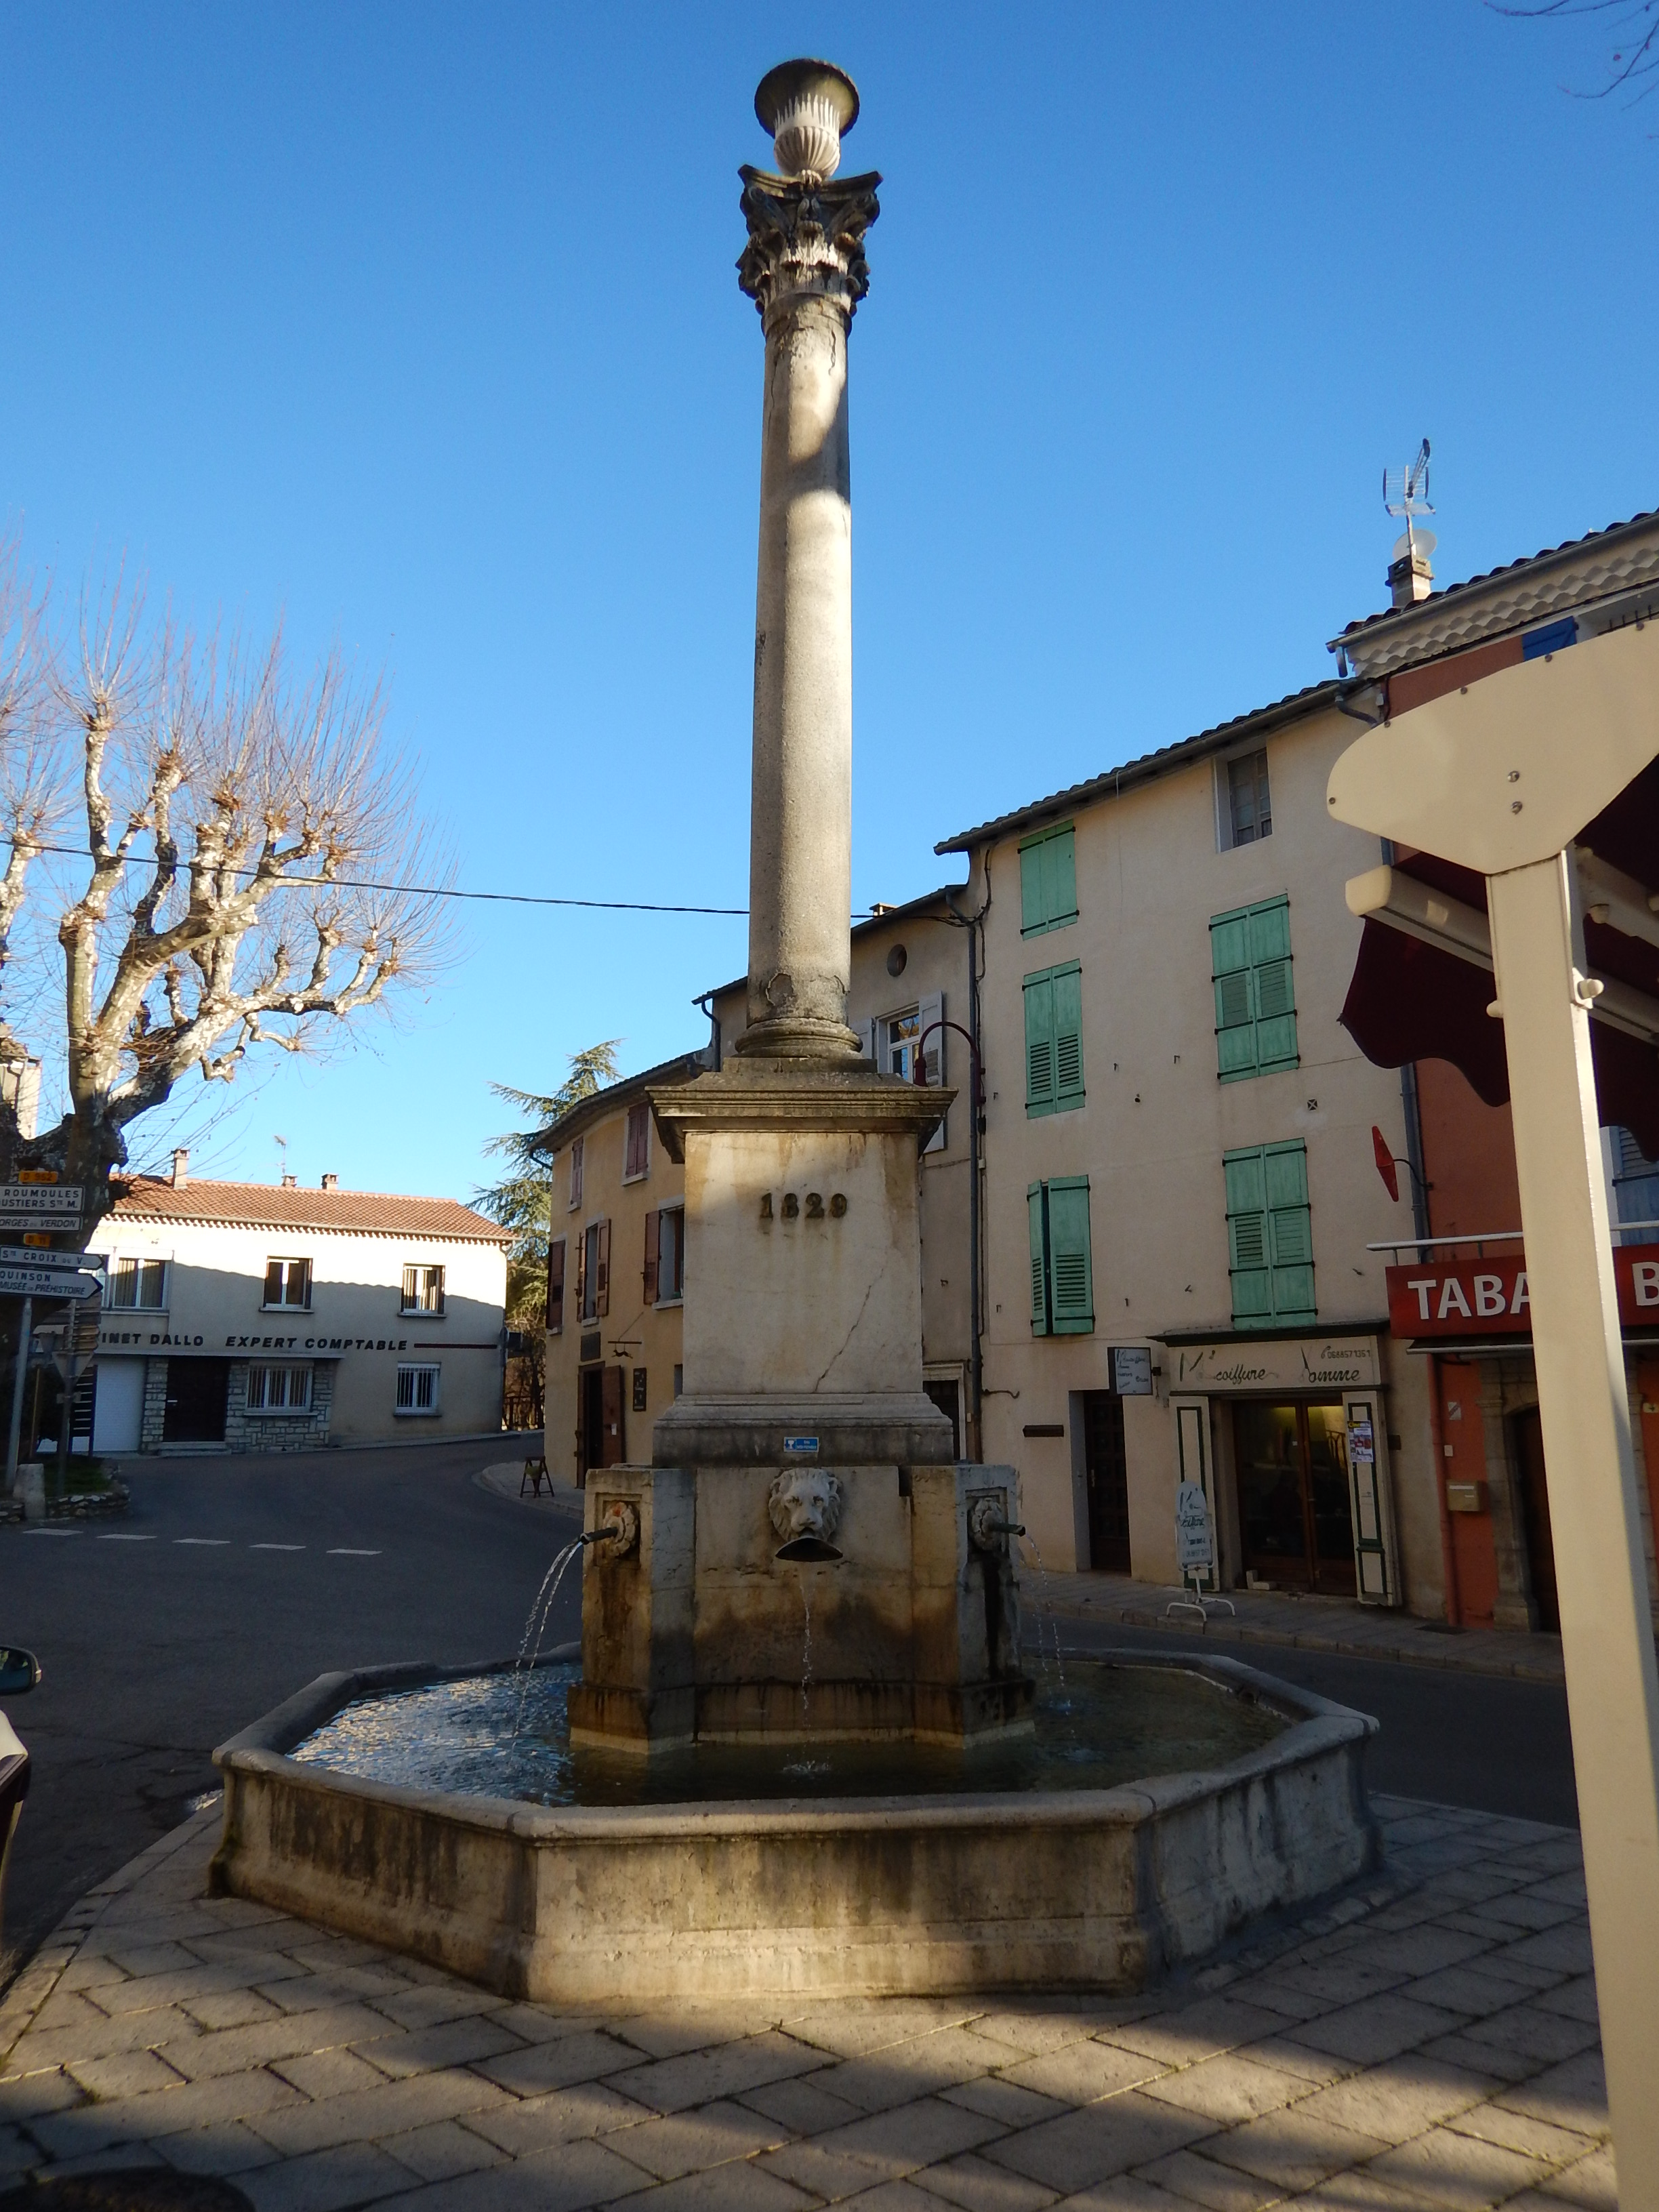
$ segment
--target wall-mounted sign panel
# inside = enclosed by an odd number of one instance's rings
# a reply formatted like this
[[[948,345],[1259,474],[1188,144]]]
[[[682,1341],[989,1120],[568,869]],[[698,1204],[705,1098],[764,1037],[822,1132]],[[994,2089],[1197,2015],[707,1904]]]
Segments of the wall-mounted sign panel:
[[[1206,1394],[1329,1391],[1379,1386],[1381,1380],[1376,1338],[1370,1335],[1348,1338],[1298,1338],[1249,1341],[1228,1340],[1206,1343],[1168,1346],[1164,1362],[1169,1388],[1174,1392]]]
[[[1532,1324],[1530,1295],[1524,1257],[1512,1250],[1506,1257],[1390,1267],[1387,1271],[1391,1327],[1401,1337],[1426,1339],[1531,1334]],[[1659,1244],[1615,1247],[1613,1254],[1620,1315],[1622,1326],[1659,1329]]]

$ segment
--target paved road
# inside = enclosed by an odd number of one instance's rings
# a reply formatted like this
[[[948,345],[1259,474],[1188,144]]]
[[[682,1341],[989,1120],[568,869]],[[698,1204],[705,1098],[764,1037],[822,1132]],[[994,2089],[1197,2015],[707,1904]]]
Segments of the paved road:
[[[548,1561],[574,1520],[495,1496],[471,1480],[503,1447],[478,1445],[145,1463],[132,1474],[133,1510],[125,1522],[61,1534],[0,1529],[0,1639],[36,1649],[46,1671],[40,1691],[7,1707],[34,1758],[34,1787],[15,1843],[7,1899],[7,1950],[26,1954],[81,1894],[181,1820],[191,1799],[216,1786],[211,1748],[325,1669],[423,1657],[453,1664],[514,1651]],[[1577,1823],[1564,1693],[1549,1686],[1274,1648],[1230,1646],[1232,1655],[1379,1716],[1384,1728],[1370,1756],[1375,1786],[1486,1811]],[[1067,1620],[1061,1628],[1067,1650],[1114,1645],[1191,1652],[1192,1638]],[[572,1576],[547,1630],[550,1643],[575,1635],[579,1590]]]
[[[182,1820],[191,1798],[216,1786],[211,1749],[321,1672],[346,1665],[425,1658],[456,1664],[516,1650],[525,1618],[566,1522],[480,1489],[472,1473],[507,1455],[500,1440],[475,1444],[147,1462],[131,1471],[132,1512],[119,1522],[72,1525],[73,1535],[0,1528],[0,1640],[34,1649],[45,1669],[41,1688],[5,1709],[32,1753],[33,1781],[7,1876],[4,1938],[15,1966],[83,1892]],[[575,1634],[579,1600],[574,1575],[562,1590],[549,1641]]]

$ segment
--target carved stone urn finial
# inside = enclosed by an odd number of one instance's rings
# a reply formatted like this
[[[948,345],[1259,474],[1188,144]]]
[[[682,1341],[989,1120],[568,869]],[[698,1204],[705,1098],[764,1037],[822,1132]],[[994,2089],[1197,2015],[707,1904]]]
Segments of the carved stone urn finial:
[[[781,173],[787,178],[817,182],[833,175],[839,165],[841,137],[853,127],[859,112],[859,96],[850,77],[833,64],[815,59],[801,58],[782,63],[768,72],[756,92],[755,107],[757,118],[773,137],[775,156]]]

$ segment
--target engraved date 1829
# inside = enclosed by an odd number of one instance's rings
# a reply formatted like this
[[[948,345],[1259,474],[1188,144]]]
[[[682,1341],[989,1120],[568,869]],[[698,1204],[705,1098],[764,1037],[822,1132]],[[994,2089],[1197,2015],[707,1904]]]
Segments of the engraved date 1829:
[[[835,1193],[827,1199],[819,1192],[807,1192],[804,1195],[791,1192],[781,1193],[775,1206],[774,1194],[769,1191],[761,1194],[758,1218],[765,1223],[778,1218],[792,1220],[803,1217],[810,1220],[844,1217],[848,1207],[845,1194]]]

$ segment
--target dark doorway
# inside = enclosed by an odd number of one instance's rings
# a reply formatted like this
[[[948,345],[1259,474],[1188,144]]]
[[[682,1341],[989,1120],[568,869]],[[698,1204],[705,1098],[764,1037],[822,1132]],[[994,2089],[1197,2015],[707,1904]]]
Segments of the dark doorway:
[[[213,1358],[181,1359],[172,1358],[167,1361],[162,1437],[163,1443],[221,1443],[224,1441],[229,1362]]]
[[[949,1419],[951,1424],[953,1442],[953,1458],[960,1462],[963,1456],[960,1414],[960,1392],[957,1379],[951,1378],[927,1379],[924,1384],[925,1392],[935,1407]]]
[[[1096,1391],[1082,1394],[1084,1438],[1088,1508],[1091,1565],[1095,1570],[1127,1574],[1131,1572],[1123,1403],[1117,1393]]]
[[[1300,1403],[1274,1405],[1242,1401],[1234,1406],[1234,1431],[1241,1531],[1245,1567],[1267,1580],[1331,1595],[1355,1595],[1356,1578],[1342,1406]]]
[[[1538,1608],[1538,1627],[1556,1633],[1560,1626],[1552,1528],[1540,1413],[1535,1407],[1517,1413],[1511,1419],[1515,1464],[1520,1486],[1524,1531],[1531,1573],[1532,1592]]]
[[[622,1367],[593,1365],[579,1370],[578,1482],[584,1485],[588,1471],[620,1463],[625,1456],[623,1416],[625,1372]]]

